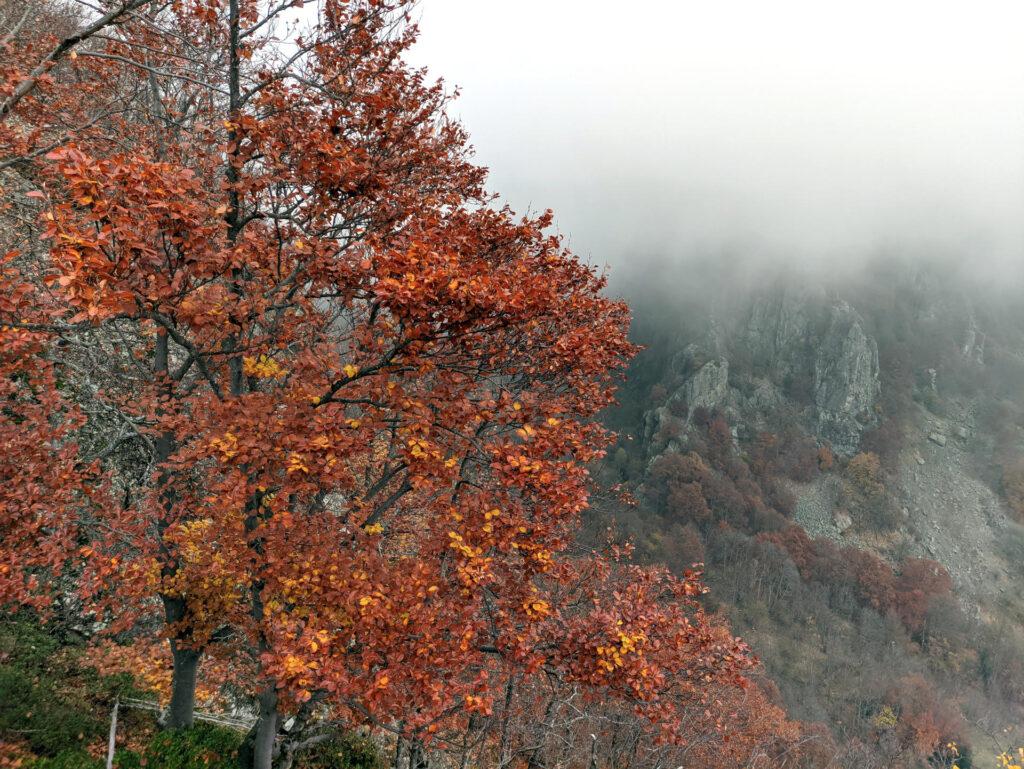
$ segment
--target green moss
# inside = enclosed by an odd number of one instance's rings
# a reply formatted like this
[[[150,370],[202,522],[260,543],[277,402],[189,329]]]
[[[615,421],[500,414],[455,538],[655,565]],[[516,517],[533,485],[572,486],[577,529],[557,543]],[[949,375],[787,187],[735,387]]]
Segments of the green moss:
[[[106,763],[99,759],[95,759],[83,750],[71,749],[62,751],[54,757],[38,758],[27,763],[24,769],[103,769]]]
[[[0,739],[25,742],[38,757],[71,762],[88,745],[103,741],[107,735],[110,708],[117,695],[135,694],[129,676],[102,676],[83,664],[81,647],[63,644],[34,618],[23,615],[0,617]]]
[[[237,765],[237,752],[242,736],[232,730],[201,723],[190,729],[158,732],[141,753],[119,753],[116,762],[118,769],[215,769],[234,769]]]
[[[384,769],[385,762],[376,745],[370,738],[358,734],[348,733],[317,746],[313,750],[297,755],[295,765],[296,769]]]

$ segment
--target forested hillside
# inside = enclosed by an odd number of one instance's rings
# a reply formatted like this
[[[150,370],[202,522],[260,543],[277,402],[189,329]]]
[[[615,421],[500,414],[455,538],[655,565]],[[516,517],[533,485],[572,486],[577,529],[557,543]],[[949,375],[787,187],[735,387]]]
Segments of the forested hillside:
[[[606,496],[590,520],[594,533],[611,525],[619,536],[634,537],[643,556],[680,569],[706,562],[710,606],[724,613],[762,659],[779,701],[794,717],[826,726],[841,766],[991,765],[1000,748],[1018,741],[1024,695],[1024,639],[1020,636],[1024,521],[1020,487],[1024,453],[1024,318],[1014,290],[932,262],[896,259],[871,264],[834,280],[793,269],[748,286],[732,279],[729,265],[695,267],[689,286],[682,270],[675,299],[668,280],[644,296],[641,281],[634,287],[635,339],[647,348],[636,358],[619,404],[606,418],[621,436],[600,471],[607,484],[622,484],[633,503]]]

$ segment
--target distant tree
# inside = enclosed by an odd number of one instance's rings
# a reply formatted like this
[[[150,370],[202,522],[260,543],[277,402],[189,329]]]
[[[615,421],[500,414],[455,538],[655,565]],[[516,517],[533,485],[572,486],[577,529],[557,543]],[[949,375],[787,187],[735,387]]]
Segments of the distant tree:
[[[862,452],[851,458],[845,469],[843,491],[845,505],[849,509],[855,520],[862,520],[873,528],[881,530],[889,530],[898,524],[898,518],[892,498],[886,491],[885,474],[878,455],[871,452]]]
[[[830,445],[826,443],[818,449],[817,457],[819,470],[823,472],[827,472],[831,470],[835,463],[835,457]]]
[[[849,571],[854,591],[862,605],[866,605],[883,614],[896,605],[897,588],[895,575],[889,565],[873,554],[855,547],[847,547],[842,549],[841,558],[843,563]]]
[[[703,541],[697,528],[691,523],[681,525],[677,523],[672,525],[664,534],[660,554],[666,564],[677,571],[691,568],[696,564],[703,564],[706,556]]]
[[[702,522],[710,520],[711,512],[704,497],[702,483],[711,478],[714,472],[695,454],[681,454],[670,452],[658,457],[652,465],[645,486],[647,496],[659,512],[683,523],[691,521]]]
[[[951,595],[953,587],[952,580],[947,570],[940,564],[932,560],[917,558],[907,558],[900,565],[900,573],[893,586],[896,592],[894,606],[901,620],[910,632],[916,634],[922,632],[931,601],[936,598]]]
[[[728,423],[723,416],[717,415],[710,422],[707,429],[708,448],[713,462],[722,462],[731,455],[733,448],[733,442],[732,431]]]
[[[932,684],[921,675],[910,675],[902,678],[888,691],[886,699],[895,715],[895,723],[886,722],[883,727],[892,731],[896,739],[895,754],[908,751],[918,760],[926,760],[950,742],[961,742],[965,727],[962,716],[956,708],[946,703]]]
[[[693,424],[701,429],[706,431],[712,419],[712,413],[707,407],[701,406],[697,406],[692,411],[690,417]]]

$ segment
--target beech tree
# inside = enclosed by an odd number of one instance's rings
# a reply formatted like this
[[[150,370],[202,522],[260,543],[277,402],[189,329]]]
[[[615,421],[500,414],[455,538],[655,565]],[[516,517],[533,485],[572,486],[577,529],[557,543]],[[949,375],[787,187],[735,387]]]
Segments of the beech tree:
[[[415,34],[405,0],[323,0],[309,29],[286,27],[285,11],[301,2],[193,1],[119,4],[64,36],[42,29],[27,44],[16,26],[2,44],[16,53],[4,73],[3,153],[40,214],[47,251],[14,247],[5,258],[3,393],[13,403],[0,423],[19,502],[3,500],[2,562],[12,564],[4,598],[27,601],[47,569],[74,568],[85,604],[111,633],[144,638],[158,624],[173,657],[168,726],[191,726],[201,663],[208,658],[258,704],[259,718],[243,750],[243,763],[269,768],[284,715],[296,717],[281,763],[318,737],[301,738],[303,724],[323,717],[390,730],[417,747],[492,716],[513,683],[546,675],[629,704],[673,740],[681,708],[703,704],[705,685],[739,686],[749,652],[699,611],[700,580],[636,568],[616,570],[595,556],[569,556],[569,546],[588,497],[587,463],[601,456],[609,435],[592,417],[611,402],[615,378],[631,355],[627,307],[603,296],[604,281],[547,234],[551,214],[518,219],[483,192],[484,171],[471,163],[466,136],[446,115],[447,92],[401,61]],[[37,562],[19,559],[26,537],[47,543]],[[66,126],[55,130],[49,113],[67,101]]]

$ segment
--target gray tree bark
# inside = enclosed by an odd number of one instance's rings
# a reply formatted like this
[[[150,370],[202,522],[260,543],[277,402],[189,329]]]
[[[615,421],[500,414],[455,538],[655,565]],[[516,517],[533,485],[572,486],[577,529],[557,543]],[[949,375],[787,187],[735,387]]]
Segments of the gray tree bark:
[[[172,693],[168,711],[166,727],[170,729],[191,728],[194,724],[195,693],[201,654],[195,650],[181,647],[173,638],[170,642],[173,662],[172,685]]]

